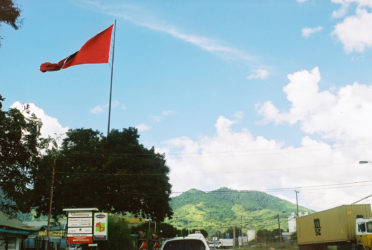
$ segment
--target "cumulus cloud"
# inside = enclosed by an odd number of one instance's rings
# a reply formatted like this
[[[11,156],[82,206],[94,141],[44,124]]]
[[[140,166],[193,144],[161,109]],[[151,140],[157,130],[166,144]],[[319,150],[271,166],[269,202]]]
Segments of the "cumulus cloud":
[[[317,134],[325,138],[337,141],[347,141],[372,139],[372,134],[369,132],[372,125],[372,119],[369,118],[372,111],[372,86],[368,85],[360,84],[356,82],[350,85],[343,86],[335,93],[325,90],[320,92],[319,85],[321,79],[320,70],[316,67],[310,71],[305,70],[293,73],[288,75],[289,83],[283,89],[291,106],[289,110],[282,112],[269,101],[256,107],[259,114],[263,115],[264,119],[269,122],[294,124],[299,122],[302,130],[306,133],[311,134]]]
[[[307,27],[302,29],[302,36],[306,38],[307,38],[311,35],[317,32],[319,32],[324,28],[321,26],[317,26],[319,27],[315,27],[313,28]]]
[[[289,83],[282,89],[290,104],[289,110],[283,112],[270,101],[257,105],[257,110],[264,118],[266,122],[273,122],[285,125],[299,124],[304,134],[298,146],[288,146],[283,142],[254,135],[246,128],[236,131],[231,127],[241,121],[229,119],[223,116],[218,117],[215,125],[216,133],[212,136],[205,136],[195,139],[184,137],[175,138],[166,142],[162,150],[167,153],[167,164],[171,167],[170,177],[173,187],[173,191],[185,191],[192,187],[207,190],[212,190],[223,186],[243,190],[259,190],[272,193],[293,201],[295,196],[293,189],[300,189],[300,203],[313,209],[319,210],[350,203],[370,194],[371,178],[367,178],[371,169],[358,165],[359,159],[370,159],[370,148],[372,144],[372,135],[370,131],[372,124],[372,86],[355,83],[341,87],[335,93],[325,90],[320,90],[319,84],[321,80],[320,69],[316,67],[311,70],[303,70],[288,75]]]
[[[235,122],[221,116],[216,123],[216,136],[207,136],[194,140],[187,137],[174,138],[166,143],[167,155],[167,164],[171,167],[170,176],[174,191],[185,191],[192,187],[204,190],[212,190],[224,186],[241,190],[259,190],[273,193],[294,201],[294,188],[300,188],[301,192],[301,204],[314,209],[323,209],[355,201],[364,195],[368,194],[369,190],[361,190],[355,196],[355,186],[348,187],[340,190],[337,185],[330,185],[326,188],[318,188],[325,184],[342,183],[352,180],[356,181],[366,179],[362,174],[367,174],[368,169],[362,169],[355,171],[355,160],[344,155],[341,150],[326,143],[312,139],[307,136],[303,137],[300,147],[284,147],[282,143],[259,136],[253,136],[246,128],[239,131],[233,131],[231,127]],[[293,187],[289,193],[283,192],[288,187]]]
[[[63,127],[56,118],[50,116],[46,114],[44,110],[37,106],[33,103],[27,103],[23,104],[17,101],[17,102],[12,103],[11,108],[15,108],[21,111],[26,117],[30,117],[32,113],[33,114],[42,121],[43,125],[41,129],[41,136],[45,138],[49,137],[56,139],[58,144],[62,143],[63,138],[65,138],[65,135],[69,128],[67,127]],[[27,105],[29,112],[26,112],[25,108]]]
[[[268,71],[264,69],[256,69],[252,72],[253,73],[249,75],[248,74],[247,79],[266,79],[269,75],[269,71]]]
[[[354,51],[357,52],[362,52],[366,49],[372,47],[372,14],[370,10],[372,7],[372,1],[368,0],[333,0],[334,3],[342,4],[339,10],[333,12],[333,16],[339,18],[345,16],[352,3],[353,4],[356,5],[355,15],[348,16],[341,22],[336,25],[332,33],[335,36],[340,40],[343,45],[346,52],[350,53]]]

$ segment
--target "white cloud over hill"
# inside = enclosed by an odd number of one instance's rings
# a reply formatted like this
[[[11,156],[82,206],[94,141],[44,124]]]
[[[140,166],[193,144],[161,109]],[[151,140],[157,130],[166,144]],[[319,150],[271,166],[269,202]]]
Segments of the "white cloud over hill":
[[[168,141],[164,150],[168,153],[167,158],[171,171],[170,175],[174,191],[183,191],[193,187],[209,190],[224,186],[239,189],[249,189],[275,192],[288,199],[294,201],[294,188],[301,190],[300,203],[314,209],[323,209],[353,202],[369,194],[372,178],[368,178],[372,169],[358,164],[358,160],[371,159],[372,133],[369,132],[372,125],[372,86],[355,83],[342,87],[335,93],[320,90],[319,85],[321,78],[318,67],[310,71],[304,70],[288,75],[289,82],[283,89],[291,106],[288,111],[282,111],[269,101],[257,106],[257,110],[264,118],[267,123],[272,122],[291,126],[297,123],[301,124],[301,130],[306,134],[302,139],[299,146],[288,146],[281,142],[254,135],[247,128],[236,132],[233,127],[240,120],[232,120],[220,115],[216,123],[216,134],[212,136],[205,136],[195,140],[185,137],[176,138]]]

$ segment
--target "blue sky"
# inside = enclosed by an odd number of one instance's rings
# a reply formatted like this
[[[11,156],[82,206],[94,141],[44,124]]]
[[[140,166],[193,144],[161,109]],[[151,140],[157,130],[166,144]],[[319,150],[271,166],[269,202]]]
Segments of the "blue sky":
[[[227,1],[223,0],[187,1],[106,1],[92,0],[38,1],[16,0],[22,11],[23,24],[17,32],[7,25],[0,26],[0,33],[3,37],[0,53],[0,93],[6,98],[5,107],[19,107],[25,103],[31,103],[36,114],[43,119],[45,125],[44,134],[63,133],[68,128],[94,128],[106,134],[110,73],[110,64],[76,66],[57,72],[40,73],[39,67],[42,62],[57,62],[78,50],[88,39],[108,27],[117,19],[113,91],[112,128],[122,129],[130,126],[139,128],[142,143],[147,146],[154,146],[161,152],[165,152],[171,172],[170,176],[175,194],[195,187],[206,191],[225,186],[232,188],[268,191],[293,202],[295,198],[293,190],[283,192],[283,188],[296,187],[301,191],[300,202],[310,208],[319,209],[352,202],[368,194],[371,168],[358,166],[358,160],[371,160],[372,90],[372,52],[372,2],[359,0],[282,0]],[[314,191],[314,186],[339,183],[342,188],[322,188]],[[350,188],[348,182],[356,182]]]

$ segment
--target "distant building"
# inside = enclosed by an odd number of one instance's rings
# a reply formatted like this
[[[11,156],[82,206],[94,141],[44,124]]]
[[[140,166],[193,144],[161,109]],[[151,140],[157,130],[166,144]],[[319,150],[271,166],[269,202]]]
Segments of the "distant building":
[[[296,232],[296,218],[297,218],[295,213],[293,212],[288,218],[288,225],[289,233],[291,234],[295,232]],[[307,213],[309,212],[303,212],[305,213],[299,212],[299,217],[301,217],[309,214]]]
[[[0,211],[0,249],[4,249],[21,250],[24,245],[25,240],[29,235],[36,230],[32,228],[23,223],[19,220],[11,217]]]
[[[256,237],[256,231],[251,229],[252,230],[247,230],[248,242],[249,242],[255,239]]]

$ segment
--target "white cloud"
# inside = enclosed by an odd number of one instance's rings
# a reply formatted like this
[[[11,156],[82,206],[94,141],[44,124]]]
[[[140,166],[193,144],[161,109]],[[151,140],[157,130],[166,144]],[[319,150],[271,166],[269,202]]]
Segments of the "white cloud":
[[[95,9],[104,13],[115,17],[124,19],[138,26],[169,35],[184,42],[191,44],[203,50],[211,53],[225,60],[239,61],[244,63],[251,67],[257,64],[257,58],[245,51],[232,47],[217,39],[205,36],[193,34],[188,32],[183,31],[179,28],[155,17],[152,12],[147,12],[143,9],[137,7],[133,5],[125,4],[113,4],[111,5],[105,2],[97,0],[85,0],[84,2]]]
[[[106,111],[104,110],[109,108],[109,104],[106,104],[102,105],[98,105],[90,109],[90,112],[93,114],[100,114],[104,112],[104,111]],[[120,106],[120,102],[116,100],[114,101],[112,101],[111,106],[112,109]],[[123,104],[121,107],[122,110],[126,110],[126,108]]]
[[[336,35],[339,40],[343,43],[345,51],[348,53],[355,51],[358,52],[363,52],[367,48],[372,47],[372,14],[366,10],[360,9],[362,10],[358,10],[356,15],[345,18],[344,21],[336,25],[333,34]]]
[[[299,146],[286,146],[281,142],[254,135],[247,129],[236,131],[232,130],[232,125],[239,122],[220,116],[216,122],[216,134],[212,136],[204,136],[194,140],[187,137],[175,138],[166,142],[162,150],[167,153],[167,164],[171,167],[170,178],[174,191],[184,191],[194,187],[204,190],[212,190],[223,186],[243,190],[255,190],[268,191],[275,195],[279,195],[290,200],[294,200],[294,189],[300,189],[300,203],[313,209],[324,209],[344,204],[349,204],[365,196],[369,195],[372,181],[368,176],[371,169],[357,164],[360,159],[371,159],[370,149],[372,145],[372,136],[370,132],[372,124],[372,86],[355,83],[341,87],[335,93],[318,88],[322,77],[317,67],[309,71],[305,70],[296,72],[288,75],[289,82],[283,89],[290,104],[289,111],[282,111],[270,101],[257,106],[258,112],[263,115],[266,121],[289,125],[299,123],[305,135],[302,139]],[[315,134],[317,139],[312,138]]]
[[[307,38],[311,35],[317,32],[319,32],[324,28],[320,26],[316,27],[312,28],[308,27],[302,29],[302,36],[306,38]]]
[[[269,76],[269,72],[267,70],[263,69],[255,69],[252,74],[248,75],[247,78],[248,79],[265,79]]]
[[[304,133],[311,134],[317,134],[327,139],[331,139],[337,141],[372,140],[372,135],[370,131],[372,124],[372,86],[356,83],[339,88],[335,94],[329,91],[319,91],[319,83],[321,79],[319,70],[316,66],[312,71],[300,71],[288,75],[289,83],[283,88],[288,100],[291,104],[289,111],[280,112],[270,101],[256,107],[258,111],[269,122],[294,124],[299,122]]]
[[[105,106],[101,105],[98,105],[96,106],[90,110],[92,112],[90,113],[97,114],[103,113]]]
[[[68,130],[68,127],[64,127],[59,123],[57,119],[48,115],[44,112],[44,110],[37,106],[33,103],[29,103],[21,104],[19,101],[12,103],[11,108],[15,108],[20,110],[26,117],[28,117],[32,114],[34,114],[41,120],[43,124],[41,130],[41,136],[44,138],[50,137],[56,139],[58,144],[61,144],[63,139],[65,138],[65,135]],[[28,105],[29,114],[25,109],[26,105],[27,107]]]
[[[341,18],[347,14],[348,10],[352,5],[356,5],[356,9],[367,8],[365,7],[372,8],[372,1],[370,0],[332,0],[330,1],[336,4],[340,4],[341,5],[339,9],[335,11],[333,11],[332,16],[335,18]]]
[[[357,172],[356,159],[343,153],[343,148],[338,148],[321,141],[314,140],[307,136],[303,138],[300,147],[284,147],[282,143],[259,136],[254,136],[246,129],[239,131],[234,131],[230,128],[234,122],[222,116],[216,122],[216,135],[209,137],[205,136],[196,140],[185,137],[175,138],[168,141],[162,150],[167,151],[167,164],[171,167],[170,178],[174,191],[184,191],[194,187],[204,190],[212,190],[224,186],[241,190],[251,190],[270,191],[275,195],[279,195],[293,201],[295,188],[312,186],[312,188],[300,188],[301,194],[300,204],[305,205],[313,209],[323,209],[355,201],[370,192],[369,188],[362,188],[354,186],[339,188],[343,186],[328,186],[328,188],[320,188],[323,184],[343,183],[368,179],[368,169],[359,167]],[[293,187],[287,192],[280,189]]]
[[[136,127],[140,133],[141,132],[146,131],[151,129],[151,127],[143,123],[136,126]]]
[[[299,3],[304,3],[308,1],[309,0],[295,0]]]
[[[355,14],[350,16],[345,17],[341,22],[336,25],[332,33],[335,36],[340,40],[343,45],[346,52],[350,53],[354,51],[357,52],[362,52],[366,49],[372,47],[372,15],[371,11],[372,5],[372,0],[331,0],[335,3],[341,5],[340,9],[334,11],[332,15],[337,18],[341,18],[347,15],[349,9],[351,9],[351,6],[356,6],[355,10]]]

